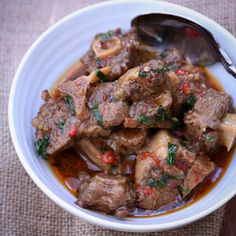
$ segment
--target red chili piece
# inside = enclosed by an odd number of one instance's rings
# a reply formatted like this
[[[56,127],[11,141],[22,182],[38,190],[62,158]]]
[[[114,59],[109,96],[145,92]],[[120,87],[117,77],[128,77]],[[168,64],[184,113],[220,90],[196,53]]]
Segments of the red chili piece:
[[[111,165],[115,163],[116,159],[116,157],[113,151],[114,150],[109,150],[105,152],[100,154],[99,156],[99,160],[100,159],[106,164]]]
[[[184,83],[183,86],[182,91],[185,95],[186,94],[189,92],[189,87],[187,83]]]
[[[152,194],[153,193],[153,189],[150,187],[145,187],[145,189],[143,191],[144,194],[148,196]]]
[[[177,75],[185,75],[186,74],[186,70],[182,69],[177,69],[176,72]]]
[[[161,166],[160,161],[155,154],[148,151],[144,151],[140,153],[141,155],[141,160],[143,160],[147,158],[151,158],[155,161],[157,166],[160,167]]]
[[[73,126],[69,132],[68,134],[70,138],[71,136],[71,138],[75,136],[77,132],[77,127],[75,126]]]

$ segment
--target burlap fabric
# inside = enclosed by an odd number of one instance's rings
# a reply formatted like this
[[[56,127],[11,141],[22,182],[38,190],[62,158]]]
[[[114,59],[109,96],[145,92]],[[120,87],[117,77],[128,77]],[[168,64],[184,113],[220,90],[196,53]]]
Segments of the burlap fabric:
[[[18,235],[22,236],[55,235],[97,235],[101,236],[110,235],[122,235],[127,236],[136,234],[130,233],[125,233],[108,230],[89,224],[71,215],[63,210],[46,197],[42,191],[34,184],[23,168],[14,150],[8,129],[7,110],[8,96],[10,87],[16,68],[27,49],[38,36],[47,28],[62,17],[74,11],[94,3],[99,2],[99,0],[15,0],[0,0],[0,109],[0,216],[0,235]],[[203,13],[218,22],[235,35],[236,35],[236,0],[192,0],[174,0],[173,2],[184,5]],[[224,206],[214,213],[195,223],[178,229],[161,233],[154,233],[151,235],[203,235],[212,236],[218,235],[222,220],[224,211]]]

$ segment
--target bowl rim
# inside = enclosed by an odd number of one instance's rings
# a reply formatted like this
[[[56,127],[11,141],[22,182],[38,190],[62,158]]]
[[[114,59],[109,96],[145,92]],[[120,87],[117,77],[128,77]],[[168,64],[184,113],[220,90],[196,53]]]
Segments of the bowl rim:
[[[115,222],[111,222],[110,220],[102,219],[96,216],[91,215],[78,209],[75,209],[66,202],[61,199],[41,181],[30,166],[25,158],[20,145],[16,137],[15,125],[13,120],[14,102],[14,95],[17,89],[17,84],[23,69],[30,56],[42,41],[59,26],[73,18],[83,13],[89,12],[89,11],[105,7],[110,7],[116,5],[138,2],[138,3],[159,4],[163,6],[175,6],[191,13],[199,18],[209,21],[214,27],[220,29],[224,35],[234,40],[236,40],[233,35],[220,25],[206,16],[198,12],[183,6],[176,4],[167,2],[151,0],[112,0],[91,5],[71,13],[58,21],[48,28],[37,38],[24,55],[15,73],[14,79],[13,79],[9,95],[8,108],[8,120],[11,137],[15,150],[24,168],[28,174],[33,180],[36,185],[53,201],[58,205],[73,215],[77,216],[90,223],[101,226],[105,228],[122,231],[133,232],[153,232],[176,228],[193,222],[211,213],[220,207],[232,198],[236,193],[236,188],[232,189],[229,195],[221,200],[215,205],[187,218],[178,221],[166,223],[159,225],[152,224],[150,225],[146,224],[144,225],[136,223],[137,224],[126,224]],[[184,16],[182,17],[189,18]]]

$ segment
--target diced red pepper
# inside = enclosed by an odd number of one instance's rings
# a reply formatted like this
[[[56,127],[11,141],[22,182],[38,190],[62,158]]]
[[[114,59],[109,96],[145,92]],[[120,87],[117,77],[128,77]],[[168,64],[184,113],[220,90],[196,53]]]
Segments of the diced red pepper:
[[[71,136],[71,138],[75,136],[77,132],[78,128],[75,126],[73,126],[69,132],[68,134],[70,138]]]
[[[113,151],[114,150],[109,150],[105,152],[104,152],[99,155],[99,159],[100,159],[106,164],[111,165],[115,163],[116,159],[116,157]]]
[[[186,74],[186,70],[182,69],[177,69],[176,72],[177,75],[185,75]]]
[[[156,165],[160,167],[161,165],[160,166],[160,161],[155,154],[148,151],[144,151],[140,153],[141,157],[141,160],[143,160],[147,158],[152,158],[156,163]]]
[[[199,94],[202,95],[205,93],[206,89],[202,88],[199,90]]]
[[[145,189],[143,191],[144,194],[148,196],[152,194],[153,193],[153,189],[152,188],[148,186],[149,187],[145,187]]]
[[[187,83],[184,83],[182,88],[182,92],[185,94],[187,94],[189,91],[189,87]]]

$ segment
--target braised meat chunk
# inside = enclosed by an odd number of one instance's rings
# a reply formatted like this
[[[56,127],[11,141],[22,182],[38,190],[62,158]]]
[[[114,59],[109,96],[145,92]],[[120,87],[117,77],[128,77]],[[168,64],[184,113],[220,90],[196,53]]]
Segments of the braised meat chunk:
[[[50,93],[46,90],[42,92],[42,98],[44,102],[32,122],[36,135],[35,146],[37,154],[48,161],[53,170],[63,183],[77,198],[76,204],[81,207],[116,216],[120,218],[130,216],[148,216],[158,214],[182,207],[193,202],[201,196],[207,193],[212,185],[224,174],[232,154],[236,141],[236,116],[232,97],[216,84],[205,68],[196,65],[196,60],[191,56],[191,60],[172,44],[168,49],[160,42],[161,47],[147,43],[136,28],[132,28],[124,34],[118,29],[95,35],[89,50],[68,70],[56,81]]]
[[[209,89],[202,95],[198,96],[195,104],[193,110],[188,112],[185,117],[184,121],[186,125],[186,134],[187,138],[195,140],[200,142],[208,151],[215,147],[219,139],[218,131],[220,127],[221,123],[221,119],[229,112],[231,112],[233,108],[232,103],[232,98],[227,94],[223,92],[218,92],[213,89]]]
[[[133,193],[132,187],[127,184],[125,177],[119,176],[114,176],[101,174],[97,175],[90,180],[87,185],[83,185],[82,184],[83,188],[79,190],[80,194],[78,199],[76,203],[82,207],[99,210],[105,212],[109,214],[114,214],[120,217],[124,217],[128,215],[129,209],[133,207],[135,196],[134,191]]]
[[[47,90],[42,93],[42,98],[46,99],[46,103],[41,106],[39,111],[36,117],[32,120],[32,124],[36,130],[36,148],[38,153],[43,156],[50,155],[54,154],[67,148],[73,145],[73,138],[68,135],[70,131],[73,127],[73,116],[70,110],[65,101],[60,99],[56,100],[52,99],[49,94]]]
[[[96,35],[91,48],[81,59],[84,64],[89,72],[92,72],[104,67],[109,66],[111,67],[111,71],[107,77],[108,81],[112,81],[116,79],[128,70],[135,63],[135,59],[134,54],[139,45],[139,41],[137,40],[136,29],[132,28],[130,31],[123,35],[120,29],[114,31],[110,31],[106,33]]]

